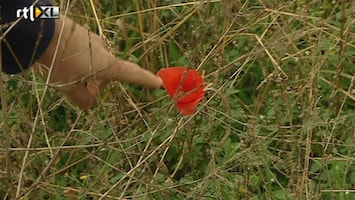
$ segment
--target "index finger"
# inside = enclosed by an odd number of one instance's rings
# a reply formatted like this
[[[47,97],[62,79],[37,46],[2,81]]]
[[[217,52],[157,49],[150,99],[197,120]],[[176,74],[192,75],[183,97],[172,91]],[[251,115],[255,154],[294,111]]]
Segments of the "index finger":
[[[151,72],[147,70],[142,68],[136,64],[131,62],[117,59],[117,61],[113,64],[100,73],[99,76],[104,79],[108,79],[113,80],[129,83],[136,84],[149,87],[152,88],[157,88],[162,86],[162,79]]]

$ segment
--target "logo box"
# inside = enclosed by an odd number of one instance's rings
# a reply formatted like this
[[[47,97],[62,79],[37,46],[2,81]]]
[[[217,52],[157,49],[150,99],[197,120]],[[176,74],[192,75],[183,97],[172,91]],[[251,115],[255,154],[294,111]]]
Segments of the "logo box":
[[[60,11],[58,6],[31,6],[29,7],[25,7],[16,11],[16,17],[19,18],[20,18],[22,15],[24,19],[28,19],[32,21],[33,21],[38,18],[47,19],[58,19],[60,15]]]

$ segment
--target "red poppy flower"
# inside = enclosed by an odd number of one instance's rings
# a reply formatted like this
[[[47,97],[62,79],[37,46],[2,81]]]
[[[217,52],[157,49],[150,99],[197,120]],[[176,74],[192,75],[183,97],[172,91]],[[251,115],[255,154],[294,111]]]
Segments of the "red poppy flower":
[[[197,106],[203,97],[204,95],[204,85],[203,87],[204,82],[203,78],[197,71],[193,69],[189,69],[185,67],[173,67],[169,68],[165,68],[160,70],[157,75],[163,80],[163,86],[167,91],[168,93],[176,102],[178,110],[183,114],[188,115],[195,113]]]

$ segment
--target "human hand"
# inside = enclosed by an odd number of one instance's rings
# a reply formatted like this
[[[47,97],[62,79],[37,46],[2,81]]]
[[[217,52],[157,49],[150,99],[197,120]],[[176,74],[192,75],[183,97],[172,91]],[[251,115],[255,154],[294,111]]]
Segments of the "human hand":
[[[52,40],[44,54],[39,58],[38,62],[48,67],[46,70],[41,70],[43,76],[49,80],[49,83],[64,94],[69,100],[84,110],[89,109],[95,101],[97,95],[104,90],[105,86],[111,81],[119,81],[141,85],[153,88],[159,88],[162,84],[162,80],[152,73],[131,62],[118,59],[108,50],[103,39],[96,34],[89,31],[82,26],[74,22],[68,17],[61,15],[60,19],[56,20],[56,29]]]

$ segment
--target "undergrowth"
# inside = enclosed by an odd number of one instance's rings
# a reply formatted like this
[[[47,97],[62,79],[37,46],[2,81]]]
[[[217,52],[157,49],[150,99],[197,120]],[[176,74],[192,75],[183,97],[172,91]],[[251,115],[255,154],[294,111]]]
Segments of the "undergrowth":
[[[355,4],[350,1],[265,1],[257,0],[237,1],[233,0],[185,1],[178,0],[86,1],[64,1],[57,1],[63,12],[68,8],[68,15],[94,32],[102,32],[112,52],[119,57],[133,61],[155,73],[161,68],[171,66],[188,66],[196,69],[204,75],[207,87],[206,94],[195,115],[185,116],[179,114],[174,104],[163,89],[153,90],[120,83],[112,83],[92,109],[87,112],[80,111],[52,88],[44,94],[44,84],[32,71],[16,76],[2,75],[3,92],[1,98],[6,100],[1,109],[2,115],[0,137],[0,197],[6,199],[217,199],[355,199],[355,169],[355,17]],[[38,103],[45,94],[44,103]],[[95,19],[95,11],[99,21]]]

